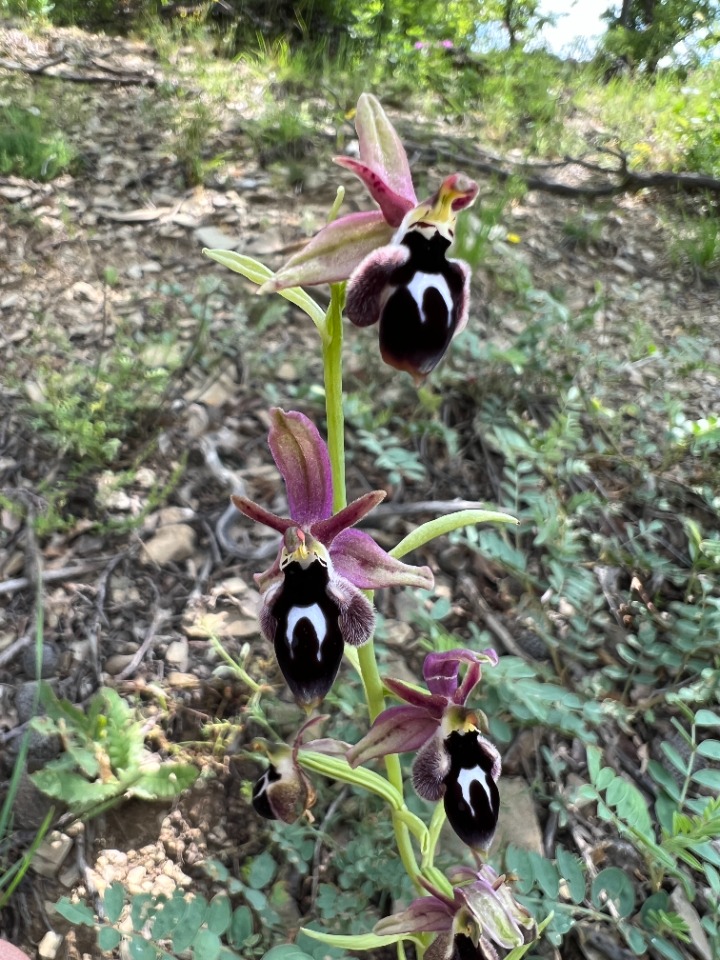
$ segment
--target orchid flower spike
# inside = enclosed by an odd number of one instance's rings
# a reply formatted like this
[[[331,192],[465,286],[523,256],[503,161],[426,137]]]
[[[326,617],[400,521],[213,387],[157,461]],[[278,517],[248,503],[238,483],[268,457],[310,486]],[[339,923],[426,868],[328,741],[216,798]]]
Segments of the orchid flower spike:
[[[398,585],[430,589],[434,581],[430,568],[409,566],[390,556],[365,532],[349,529],[384,499],[384,491],[369,492],[333,515],[332,475],[328,449],[316,428],[304,414],[272,408],[269,447],[286,485],[290,518],[279,517],[245,497],[232,496],[235,507],[247,517],[284,534],[277,558],[269,569],[255,577],[262,593],[260,624],[263,635],[273,644],[279,666],[297,702],[307,709],[317,706],[326,696],[339,670],[345,642],[358,647],[370,638],[374,625],[373,607],[360,591]]]
[[[537,938],[537,924],[527,910],[515,900],[505,876],[500,876],[486,863],[476,872],[464,866],[449,872],[450,879],[455,882],[452,899],[423,881],[431,896],[415,899],[404,912],[382,919],[373,930],[378,935],[433,933],[438,934],[425,952],[425,960],[498,960],[497,946],[505,951],[530,943]]]
[[[461,840],[479,852],[486,853],[492,841],[499,817],[499,793],[497,785],[501,770],[501,759],[496,747],[482,734],[487,731],[487,720],[480,711],[473,711],[465,706],[468,697],[481,678],[482,665],[497,665],[497,656],[491,648],[479,654],[462,648],[443,653],[429,654],[425,659],[423,670],[428,692],[389,677],[383,681],[390,692],[406,703],[402,706],[389,707],[379,715],[364,738],[349,751],[347,759],[353,767],[372,759],[394,753],[418,751],[413,766],[413,783],[418,794],[429,801],[443,800],[449,823]],[[460,683],[459,672],[462,664],[466,665],[465,675]]]
[[[370,94],[360,95],[355,119],[361,158],[339,157],[334,161],[359,176],[380,210],[346,215],[327,225],[297,254],[286,263],[263,289],[278,290],[293,286],[336,282],[349,278],[345,313],[354,324],[362,327],[379,323],[379,345],[384,362],[411,375],[419,384],[442,359],[452,339],[463,330],[468,320],[470,271],[466,262],[446,257],[453,240],[457,215],[475,202],[479,186],[460,172],[446,178],[432,198],[418,204],[404,147],[378,100]]]

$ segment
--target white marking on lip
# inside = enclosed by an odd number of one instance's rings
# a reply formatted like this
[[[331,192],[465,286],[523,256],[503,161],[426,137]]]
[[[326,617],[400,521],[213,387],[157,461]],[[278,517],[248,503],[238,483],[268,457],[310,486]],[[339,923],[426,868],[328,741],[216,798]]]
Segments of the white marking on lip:
[[[471,800],[471,788],[474,783],[479,783],[487,795],[489,807],[492,809],[492,799],[490,791],[488,779],[489,775],[481,767],[477,766],[470,769],[464,768],[460,770],[457,779],[464,800],[471,812],[473,816],[477,816]]]
[[[286,632],[286,638],[292,657],[294,653],[294,632],[299,622],[303,619],[309,620],[315,631],[318,641],[317,658],[320,662],[322,644],[327,634],[327,624],[325,616],[318,604],[316,603],[306,606],[294,606],[288,613]]]
[[[417,304],[421,323],[425,322],[426,318],[423,308],[425,291],[435,288],[442,298],[447,308],[449,324],[453,310],[453,303],[447,280],[440,274],[431,274],[416,272],[406,288]]]

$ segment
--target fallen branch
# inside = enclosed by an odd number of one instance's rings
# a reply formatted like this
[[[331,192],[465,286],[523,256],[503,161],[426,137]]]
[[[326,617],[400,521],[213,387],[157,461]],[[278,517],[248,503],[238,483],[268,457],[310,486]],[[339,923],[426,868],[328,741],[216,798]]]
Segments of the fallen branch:
[[[40,578],[43,583],[49,583],[64,580],[70,580],[91,572],[96,569],[98,565],[107,562],[107,558],[99,558],[94,560],[59,569],[43,571]],[[34,581],[27,577],[21,577],[0,582],[0,596],[9,593],[28,588]]]
[[[435,145],[430,147],[419,143],[410,143],[413,147],[426,155],[447,157],[459,164],[470,174],[477,173],[484,174],[504,182],[514,179],[523,181],[530,190],[538,190],[560,196],[595,198],[639,191],[652,188],[692,193],[707,192],[720,194],[720,178],[701,173],[664,171],[641,172],[629,168],[626,155],[620,152],[601,147],[595,148],[595,152],[609,154],[618,160],[617,166],[608,166],[590,161],[584,156],[578,158],[567,156],[560,161],[531,163],[525,162],[519,163],[490,155],[491,159],[483,159],[476,153],[459,154],[455,151]],[[537,174],[540,170],[569,168],[577,165],[602,177],[604,182],[570,184],[546,178]]]
[[[49,72],[50,68],[67,60],[63,57],[34,66],[15,61],[0,58],[0,68],[8,70],[18,71],[35,76],[43,76],[64,81],[93,84],[112,84],[116,86],[139,86],[156,87],[160,81],[154,75],[125,73],[103,67],[104,70],[108,70],[108,75],[102,74],[86,74],[70,72]]]

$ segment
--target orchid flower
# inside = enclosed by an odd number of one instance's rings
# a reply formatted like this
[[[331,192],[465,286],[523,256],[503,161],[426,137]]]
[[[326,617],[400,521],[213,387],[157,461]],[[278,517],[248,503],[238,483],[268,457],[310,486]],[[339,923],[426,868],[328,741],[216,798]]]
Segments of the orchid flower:
[[[418,204],[405,151],[397,134],[376,98],[362,93],[357,104],[356,123],[361,158],[335,157],[335,162],[359,176],[380,210],[348,214],[328,224],[261,289],[278,291],[294,286],[336,282],[348,279],[346,313],[351,322],[362,327],[379,323],[379,342],[383,360],[395,368],[409,372],[418,383],[440,362],[453,338],[465,327],[468,318],[470,271],[466,262],[446,257],[453,239],[458,212],[473,204],[479,188],[474,181],[459,172],[446,178],[431,199]]]
[[[487,863],[476,872],[464,866],[449,871],[449,878],[456,883],[452,898],[435,889],[425,881],[421,881],[432,895],[414,900],[405,911],[381,920],[373,931],[380,936],[399,934],[434,933],[439,934],[424,953],[425,960],[498,960],[497,947],[508,950],[530,943],[537,938],[537,925],[527,910],[515,900],[504,875],[500,876]]]
[[[370,638],[374,625],[373,607],[361,591],[399,585],[429,589],[434,583],[430,568],[409,566],[390,556],[366,533],[350,529],[385,498],[384,490],[367,493],[333,515],[332,471],[327,446],[310,420],[301,413],[272,408],[269,447],[286,485],[290,518],[277,516],[245,497],[232,496],[235,507],[247,517],[284,534],[279,553],[271,567],[255,577],[263,596],[259,622],[263,634],[274,646],[278,664],[296,700],[304,707],[314,707],[324,699],[339,670],[345,642],[358,647]]]
[[[310,782],[298,763],[298,753],[301,747],[310,747],[317,753],[337,753],[341,742],[323,739],[305,742],[310,729],[327,720],[328,716],[313,716],[304,722],[298,731],[291,746],[270,742],[263,738],[255,738],[252,749],[264,751],[270,762],[266,771],[254,785],[252,795],[252,803],[256,812],[267,819],[276,819],[288,823],[293,823],[305,814],[312,821],[310,809],[315,804],[316,794]]]
[[[347,754],[351,767],[393,753],[418,751],[413,766],[413,783],[418,794],[425,799],[436,802],[442,798],[449,822],[459,837],[472,848],[484,852],[489,848],[497,826],[499,811],[499,795],[497,784],[501,770],[501,760],[498,750],[480,731],[487,731],[487,720],[481,712],[468,709],[465,705],[470,694],[481,678],[482,664],[497,665],[497,655],[490,649],[478,654],[470,650],[456,649],[448,652],[429,654],[424,660],[423,673],[429,692],[387,677],[384,682],[387,689],[406,704],[388,708],[379,715],[366,735]],[[468,665],[461,683],[459,678],[461,664]]]

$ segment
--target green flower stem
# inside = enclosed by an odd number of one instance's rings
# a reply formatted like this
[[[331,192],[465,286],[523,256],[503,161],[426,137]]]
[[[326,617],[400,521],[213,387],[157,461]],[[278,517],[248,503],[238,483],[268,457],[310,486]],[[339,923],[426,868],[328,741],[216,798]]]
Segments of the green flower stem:
[[[345,296],[345,283],[331,285],[331,301],[326,318],[327,338],[323,339],[323,361],[326,404],[327,438],[333,483],[333,508],[336,512],[346,505],[343,395],[342,390],[342,314]],[[358,660],[371,723],[385,707],[383,688],[377,665],[372,637],[367,643],[358,649]],[[397,847],[406,872],[418,889],[420,872],[412,845],[407,824],[397,816],[397,811],[391,808]],[[399,759],[395,754],[385,758],[386,769],[390,785],[403,797],[403,782]]]
[[[345,283],[331,284],[331,301],[326,318],[327,340],[323,340],[323,359],[329,453],[333,480],[333,508],[336,513],[346,506],[345,457],[344,440],[344,417],[342,399],[342,346],[343,338],[342,315],[345,297]]]

